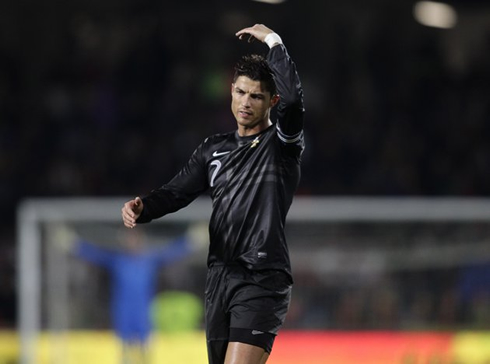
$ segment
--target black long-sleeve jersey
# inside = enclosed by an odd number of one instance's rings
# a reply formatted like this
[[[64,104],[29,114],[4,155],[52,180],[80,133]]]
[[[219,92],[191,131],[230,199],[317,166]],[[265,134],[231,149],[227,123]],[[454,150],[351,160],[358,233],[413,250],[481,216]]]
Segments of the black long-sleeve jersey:
[[[277,111],[277,122],[262,132],[252,136],[240,137],[237,132],[215,135],[207,138],[194,152],[185,166],[170,182],[155,190],[143,198],[144,209],[137,222],[146,222],[183,208],[204,192],[208,191],[212,199],[213,210],[210,221],[210,243],[208,259],[208,266],[215,264],[240,264],[250,269],[280,269],[291,275],[290,260],[284,232],[286,216],[299,182],[301,155],[304,149],[303,124],[304,112],[302,87],[294,64],[283,45],[278,45],[270,49],[267,58],[268,63],[272,70],[280,99]]]

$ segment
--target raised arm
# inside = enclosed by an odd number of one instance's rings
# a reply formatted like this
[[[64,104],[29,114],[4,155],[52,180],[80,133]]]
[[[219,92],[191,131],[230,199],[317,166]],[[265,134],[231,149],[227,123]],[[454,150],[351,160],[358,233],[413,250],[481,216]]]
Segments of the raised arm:
[[[93,264],[100,265],[100,266],[109,267],[113,265],[116,258],[117,252],[98,246],[92,243],[85,240],[80,239],[77,243],[73,252],[77,257],[87,261]]]
[[[236,35],[241,40],[248,35],[248,42],[252,42],[255,39],[268,44],[270,48],[274,47],[274,46],[282,43],[280,37],[271,29],[262,24],[255,24],[254,26],[245,28],[237,32]]]
[[[274,75],[274,78],[280,99],[277,111],[279,136],[283,142],[289,144],[301,142],[303,137],[304,107],[302,86],[295,65],[283,44],[281,37],[271,29],[261,24],[257,24],[251,27],[245,28],[237,32],[236,35],[240,39],[247,39],[249,43],[256,39],[267,44],[270,48],[267,58],[268,63]]]

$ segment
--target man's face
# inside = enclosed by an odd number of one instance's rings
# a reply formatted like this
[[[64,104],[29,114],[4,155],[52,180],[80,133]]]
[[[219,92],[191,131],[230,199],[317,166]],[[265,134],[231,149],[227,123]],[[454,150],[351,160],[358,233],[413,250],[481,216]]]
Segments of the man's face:
[[[143,252],[145,245],[144,238],[140,232],[135,229],[125,229],[124,234],[121,238],[122,240],[122,244],[124,248],[128,253],[137,254]]]
[[[246,134],[252,134],[261,131],[269,126],[269,120],[270,108],[274,106],[278,100],[277,96],[271,97],[270,92],[264,90],[260,81],[255,81],[245,76],[239,76],[231,88],[232,100],[231,109],[237,121],[239,130]]]

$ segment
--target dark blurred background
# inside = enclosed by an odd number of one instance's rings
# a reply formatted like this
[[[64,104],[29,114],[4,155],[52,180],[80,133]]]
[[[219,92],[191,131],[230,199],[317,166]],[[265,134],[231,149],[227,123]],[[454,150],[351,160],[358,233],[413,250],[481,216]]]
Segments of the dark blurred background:
[[[252,52],[267,53],[267,46],[236,41],[234,33],[243,27],[263,22],[281,35],[297,65],[305,89],[307,146],[299,195],[406,196],[490,196],[490,4],[486,1],[467,0],[449,1],[457,13],[457,23],[449,30],[421,25],[413,16],[414,0],[287,1],[276,5],[244,0],[185,1],[177,2],[145,0],[50,0],[42,1],[0,1],[0,244],[0,327],[15,326],[15,212],[19,200],[39,196],[132,196],[144,193],[172,178],[204,137],[236,128],[229,106],[229,91],[234,62],[242,54]]]

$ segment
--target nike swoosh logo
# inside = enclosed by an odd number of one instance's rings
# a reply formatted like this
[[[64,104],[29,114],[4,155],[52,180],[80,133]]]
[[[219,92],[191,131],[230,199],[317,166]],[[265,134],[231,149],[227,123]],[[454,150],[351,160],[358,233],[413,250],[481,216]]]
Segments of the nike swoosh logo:
[[[257,330],[252,330],[252,335],[257,335],[264,334],[264,332]]]
[[[217,151],[213,152],[212,156],[215,157],[216,157],[228,154],[229,152],[230,154],[230,151],[220,152]]]

